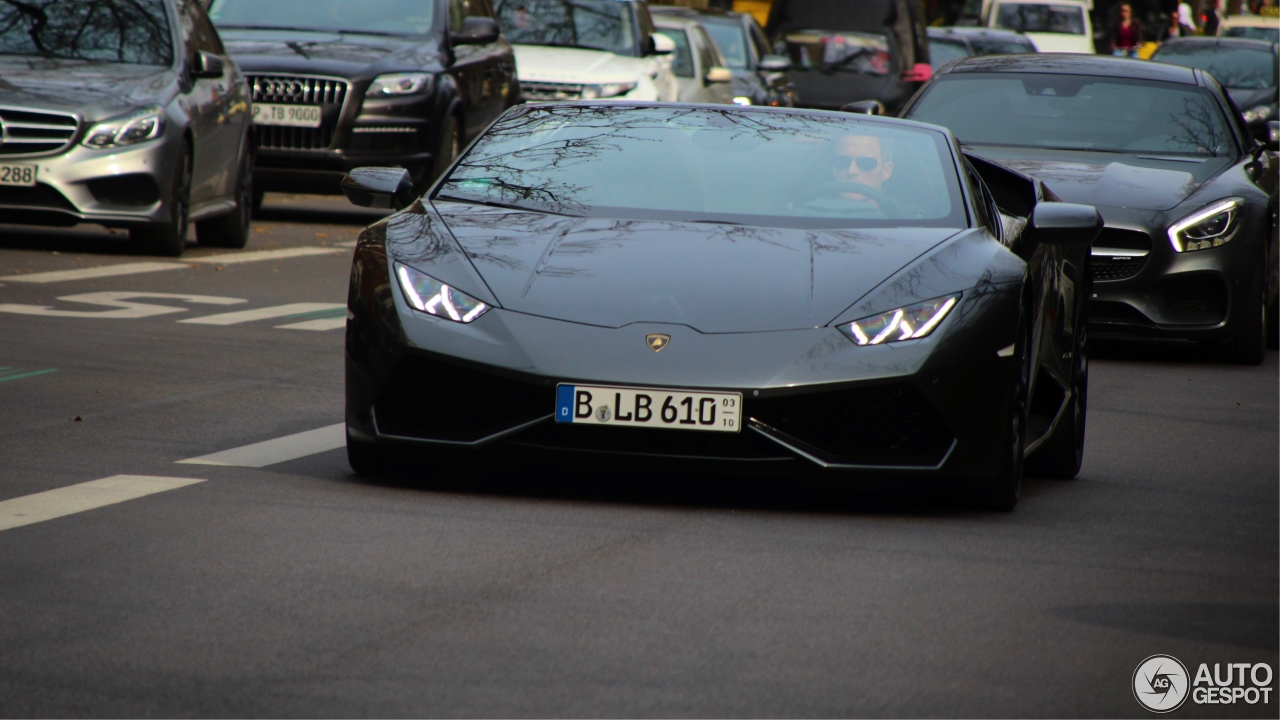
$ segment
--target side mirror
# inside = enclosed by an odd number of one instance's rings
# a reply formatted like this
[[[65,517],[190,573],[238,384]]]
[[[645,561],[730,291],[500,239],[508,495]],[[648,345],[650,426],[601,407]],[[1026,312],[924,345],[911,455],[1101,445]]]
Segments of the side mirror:
[[[1267,150],[1276,151],[1280,151],[1280,122],[1276,121],[1268,121],[1266,124],[1266,138],[1264,144]]]
[[[761,57],[758,67],[758,71],[769,72],[784,72],[791,69],[791,61],[785,56],[773,54],[769,54]]]
[[[484,17],[468,17],[463,20],[460,30],[450,35],[450,40],[453,45],[481,45],[496,42],[500,36],[500,31],[498,25],[492,18]]]
[[[707,74],[705,80],[707,84],[716,83],[722,83],[731,82],[733,77],[732,71],[724,67],[718,66],[710,68]]]
[[[224,74],[224,61],[218,56],[206,51],[197,51],[193,57],[191,72],[192,77],[198,79],[210,79],[221,78]]]
[[[1094,206],[1055,202],[1040,202],[1033,208],[1030,225],[1041,244],[1049,245],[1070,246],[1074,245],[1089,246],[1095,241],[1103,226],[1103,220]]]
[[[872,115],[885,115],[886,109],[882,102],[875,100],[864,100],[850,103],[843,106],[840,111],[852,113]]]
[[[412,182],[408,171],[402,168],[363,167],[352,170],[343,178],[340,185],[343,192],[352,204],[363,207],[399,210],[406,207],[414,201]]]
[[[659,33],[655,33],[651,35],[653,47],[652,54],[659,55],[668,55],[673,54],[676,50],[675,42],[665,35]]]

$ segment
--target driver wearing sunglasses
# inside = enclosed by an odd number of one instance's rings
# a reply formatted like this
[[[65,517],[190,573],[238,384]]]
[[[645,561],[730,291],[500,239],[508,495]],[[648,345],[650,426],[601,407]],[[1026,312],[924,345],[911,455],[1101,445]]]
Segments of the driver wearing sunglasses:
[[[883,148],[879,137],[868,135],[849,135],[841,138],[836,146],[835,154],[830,157],[831,173],[834,180],[862,185],[879,192],[884,184],[891,176],[893,171],[893,163]],[[844,198],[861,202],[870,202],[878,207],[879,203],[853,191],[841,194]]]

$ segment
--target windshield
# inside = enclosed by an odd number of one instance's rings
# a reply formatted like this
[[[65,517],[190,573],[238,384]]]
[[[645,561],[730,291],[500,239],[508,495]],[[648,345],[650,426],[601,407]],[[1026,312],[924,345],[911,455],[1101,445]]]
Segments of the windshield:
[[[171,32],[162,0],[0,0],[0,55],[16,55],[142,65],[169,66],[173,61]]]
[[[358,5],[348,0],[214,0],[209,12],[211,18],[219,28],[243,28],[333,32],[384,35],[425,35],[431,32],[435,9],[434,0],[359,0]]]
[[[502,32],[508,41],[515,44],[577,47],[606,51],[621,55],[638,56],[630,4],[613,0],[497,0],[495,7]]]
[[[1179,84],[1072,75],[1005,73],[975,73],[962,76],[950,75],[934,81],[910,110],[910,118],[946,126],[965,144],[971,144],[1174,155],[1228,155],[1235,149],[1224,113],[1207,89]]]
[[[1274,43],[1280,42],[1280,27],[1240,26],[1232,26],[1224,29],[1222,34],[1227,37],[1237,37],[1241,38],[1262,40]]]
[[[954,41],[935,38],[930,38],[929,43],[931,66],[936,70],[952,60],[970,56],[969,48],[963,43]]]
[[[976,54],[981,55],[1010,54],[1029,53],[1036,52],[1036,48],[1030,41],[1002,40],[989,39],[973,36],[970,40]]]
[[[1156,61],[1206,70],[1225,87],[1235,89],[1265,89],[1277,86],[1277,74],[1276,55],[1265,49],[1169,44],[1161,48],[1152,59]]]
[[[790,58],[794,68],[815,69],[881,76],[890,74],[891,59],[888,38],[883,34],[814,30],[797,30],[788,32],[781,38],[779,50]]]
[[[854,115],[820,116],[740,110],[601,106],[537,107],[514,111],[494,125],[456,165],[437,191],[436,199],[467,201],[575,216],[680,220],[787,227],[964,227],[968,224],[947,139],[943,133],[863,120]]]
[[[997,17],[995,26],[1020,32],[1057,33],[1083,35],[1085,31],[1083,10],[1080,6],[1070,5],[1028,4],[1011,3],[998,5]]]
[[[748,52],[743,27],[736,22],[715,21],[703,19],[702,23],[723,55],[727,67],[734,69],[748,69]]]

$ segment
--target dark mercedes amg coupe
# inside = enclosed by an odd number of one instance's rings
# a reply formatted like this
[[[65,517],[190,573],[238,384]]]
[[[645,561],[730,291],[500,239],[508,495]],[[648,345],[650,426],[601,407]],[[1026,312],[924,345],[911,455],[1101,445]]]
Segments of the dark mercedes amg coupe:
[[[663,463],[697,459],[770,466],[793,476],[811,472],[826,480],[945,478],[965,486],[983,507],[1009,510],[1016,502],[1024,467],[1051,476],[1075,477],[1083,454],[1088,368],[1084,319],[1089,245],[1102,223],[1093,207],[1056,202],[1037,182],[989,162],[970,163],[946,129],[897,119],[779,108],[582,102],[515,107],[482,135],[423,198],[414,200],[406,171],[383,168],[356,169],[343,182],[354,203],[404,209],[362,231],[352,266],[346,346],[348,456],[357,473],[378,473],[393,450],[523,446],[604,456],[645,456]]]

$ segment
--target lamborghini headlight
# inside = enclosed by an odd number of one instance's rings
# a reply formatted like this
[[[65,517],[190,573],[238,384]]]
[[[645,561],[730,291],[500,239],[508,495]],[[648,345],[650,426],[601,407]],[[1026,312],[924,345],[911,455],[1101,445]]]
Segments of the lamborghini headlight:
[[[961,294],[954,294],[933,299],[842,325],[838,328],[858,345],[876,345],[926,337],[932,332],[958,303]]]
[[[372,82],[365,96],[399,96],[423,93],[430,89],[432,77],[429,73],[395,73],[379,75]]]
[[[1223,245],[1234,237],[1240,226],[1240,212],[1244,205],[1243,198],[1228,198],[1213,203],[1190,214],[1170,226],[1168,230],[1168,235],[1176,252],[1186,252],[1206,249]]]
[[[164,108],[153,106],[137,112],[92,126],[86,134],[82,144],[96,148],[109,148],[130,145],[157,138],[163,134],[165,123]]]
[[[450,286],[400,263],[396,263],[396,272],[404,296],[409,305],[416,310],[457,322],[470,323],[489,310],[490,306]]]
[[[611,98],[627,94],[637,87],[637,83],[633,82],[626,83],[617,83],[588,85],[584,85],[581,94],[581,99],[586,100]]]

